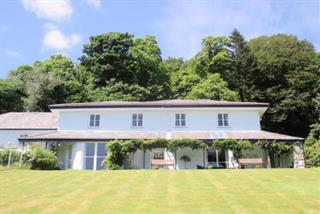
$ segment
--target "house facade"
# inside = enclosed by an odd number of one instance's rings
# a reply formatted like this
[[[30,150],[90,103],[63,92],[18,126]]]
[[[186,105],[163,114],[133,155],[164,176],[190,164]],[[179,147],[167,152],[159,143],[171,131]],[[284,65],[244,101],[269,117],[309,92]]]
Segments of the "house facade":
[[[58,120],[55,129],[45,130],[41,133],[37,133],[25,135],[17,135],[23,149],[29,144],[36,143],[48,148],[52,145],[56,146],[61,169],[96,170],[106,169],[102,163],[107,154],[106,145],[110,140],[119,139],[123,140],[130,139],[197,139],[207,141],[222,139],[228,139],[249,140],[255,142],[260,140],[277,141],[285,142],[294,144],[294,152],[281,158],[281,167],[304,167],[303,148],[303,138],[278,134],[261,130],[260,123],[261,117],[268,108],[268,104],[264,103],[216,101],[210,100],[165,100],[161,101],[137,102],[125,102],[117,101],[50,105],[52,116]],[[153,168],[153,164],[159,164],[160,168],[179,169],[194,169],[198,167],[235,168],[238,164],[235,160],[231,151],[222,151],[209,148],[205,150],[193,150],[189,148],[180,149],[174,154],[163,148],[157,148],[147,151],[138,151],[127,156],[124,162],[124,168],[133,169],[144,169]],[[268,158],[261,148],[256,147],[247,157],[261,159],[264,163],[268,163]],[[189,160],[185,161],[183,157],[187,156]]]

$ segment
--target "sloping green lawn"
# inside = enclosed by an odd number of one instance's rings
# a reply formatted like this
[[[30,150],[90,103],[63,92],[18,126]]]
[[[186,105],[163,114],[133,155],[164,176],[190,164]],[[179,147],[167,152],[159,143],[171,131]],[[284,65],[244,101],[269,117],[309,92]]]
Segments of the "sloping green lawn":
[[[235,213],[320,213],[320,169],[253,169],[251,170],[192,170],[170,171],[161,170],[119,171],[41,171],[19,170],[0,170],[0,213],[109,213]]]

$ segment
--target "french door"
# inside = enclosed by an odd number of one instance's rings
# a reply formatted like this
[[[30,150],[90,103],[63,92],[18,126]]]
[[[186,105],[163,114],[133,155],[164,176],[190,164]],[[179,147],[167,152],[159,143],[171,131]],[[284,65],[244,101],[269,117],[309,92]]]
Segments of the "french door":
[[[105,169],[105,168],[102,162],[106,157],[106,152],[105,143],[87,143],[86,142],[85,147],[84,167],[87,170],[101,170]]]
[[[218,150],[210,148],[208,150],[208,163],[209,167],[210,165],[214,168],[226,168],[226,158],[225,151],[223,150]]]

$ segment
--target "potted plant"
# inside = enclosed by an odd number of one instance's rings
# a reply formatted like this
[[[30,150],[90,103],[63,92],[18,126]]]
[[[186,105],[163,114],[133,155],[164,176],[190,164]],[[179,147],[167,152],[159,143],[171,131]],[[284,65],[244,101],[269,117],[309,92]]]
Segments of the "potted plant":
[[[186,156],[188,155],[182,155],[184,156],[180,157],[180,160],[184,161],[185,168],[184,166],[185,170],[186,169],[186,165],[188,161],[189,163],[191,161],[190,157]]]

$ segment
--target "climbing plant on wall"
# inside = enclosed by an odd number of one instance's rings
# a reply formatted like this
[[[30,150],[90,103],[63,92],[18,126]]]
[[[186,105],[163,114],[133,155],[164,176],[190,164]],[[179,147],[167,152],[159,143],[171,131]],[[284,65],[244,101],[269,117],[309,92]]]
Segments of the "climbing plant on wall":
[[[236,139],[222,139],[224,140],[219,140],[213,141],[213,142],[212,146],[216,149],[227,150],[231,150],[233,153],[234,158],[238,161],[239,157],[240,159],[242,155],[242,150],[253,150],[253,146],[251,142],[246,140],[240,140],[240,141]]]
[[[133,139],[129,140],[115,140],[108,142],[106,146],[108,152],[108,156],[104,162],[108,169],[119,169],[123,166],[124,162],[125,156],[130,153],[134,153],[138,150],[151,150],[155,148],[168,148],[170,151],[174,152],[178,149],[189,147],[194,150],[204,148],[208,145],[209,142],[205,142],[200,140],[192,139],[180,139],[176,140],[158,139],[142,140],[144,139]],[[175,157],[176,159],[176,154]]]
[[[267,152],[268,155],[271,161],[271,165],[275,165],[275,161],[273,157],[273,155],[276,155],[278,158],[278,165],[280,168],[281,164],[281,155],[290,154],[293,150],[293,145],[291,144],[286,144],[285,142],[281,142],[271,141],[273,142],[267,141],[258,141],[257,144],[258,145]]]

